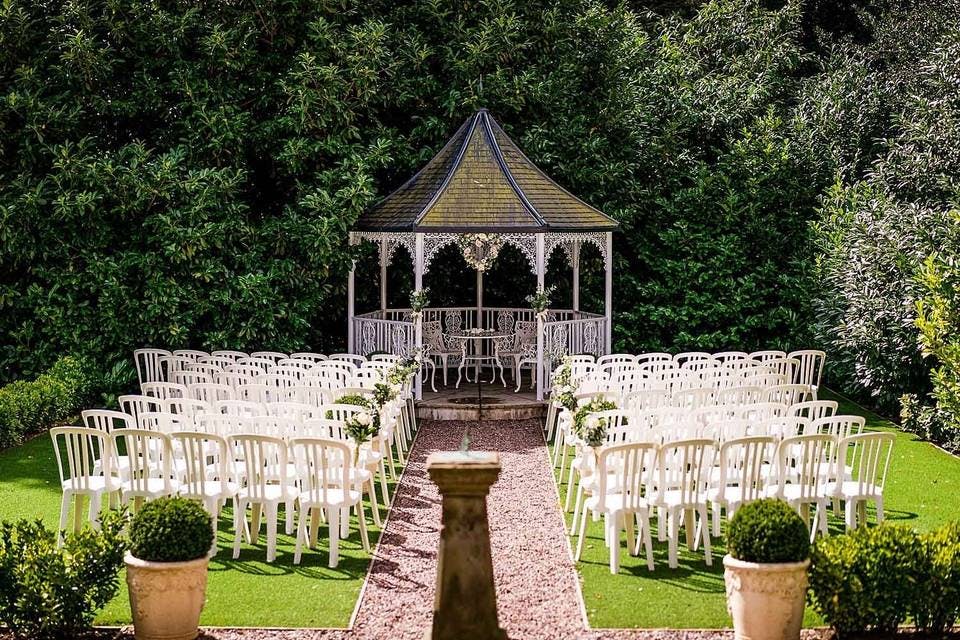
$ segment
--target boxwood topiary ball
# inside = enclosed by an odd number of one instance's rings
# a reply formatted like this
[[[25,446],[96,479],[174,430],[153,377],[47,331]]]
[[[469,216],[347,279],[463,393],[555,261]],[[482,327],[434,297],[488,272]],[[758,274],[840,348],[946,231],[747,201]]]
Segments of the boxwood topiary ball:
[[[207,555],[213,543],[214,536],[211,517],[198,502],[180,497],[167,497],[154,500],[145,504],[132,520],[130,527],[130,552],[136,558],[147,561],[164,562],[173,562],[194,560]]]
[[[801,518],[786,502],[775,499],[765,499],[744,505],[738,509],[730,522],[727,537],[727,547],[730,554],[736,559],[747,562],[764,563],[778,563],[799,562],[808,558],[810,553],[809,531]]]

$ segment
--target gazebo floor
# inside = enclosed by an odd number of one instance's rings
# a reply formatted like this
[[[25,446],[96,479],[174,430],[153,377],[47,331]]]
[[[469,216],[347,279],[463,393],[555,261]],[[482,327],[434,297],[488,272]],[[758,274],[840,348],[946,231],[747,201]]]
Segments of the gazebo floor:
[[[515,385],[508,378],[506,387],[498,380],[494,383],[488,383],[489,378],[483,379],[478,388],[478,383],[462,381],[459,388],[455,388],[456,376],[451,376],[448,386],[444,387],[438,371],[436,393],[432,390],[428,380],[423,387],[422,400],[417,402],[417,415],[419,419],[434,420],[519,420],[545,417],[547,408],[546,402],[537,402],[535,391],[529,388],[529,383],[525,377],[523,387],[519,393],[514,393]]]

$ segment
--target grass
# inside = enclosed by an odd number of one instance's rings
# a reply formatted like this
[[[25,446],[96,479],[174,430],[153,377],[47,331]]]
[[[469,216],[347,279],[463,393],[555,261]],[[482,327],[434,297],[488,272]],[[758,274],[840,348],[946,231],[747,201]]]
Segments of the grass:
[[[349,539],[341,540],[339,565],[336,570],[327,567],[327,544],[323,530],[317,550],[305,550],[300,565],[293,565],[294,537],[283,535],[282,512],[276,562],[265,563],[266,537],[262,532],[258,545],[243,544],[239,559],[232,560],[233,531],[230,510],[226,509],[219,522],[218,553],[210,562],[206,603],[200,623],[209,626],[312,627],[344,627],[348,625],[370,563],[370,555],[363,552],[354,517]],[[41,435],[20,446],[0,452],[0,520],[41,518],[51,529],[57,526],[61,496],[53,448],[48,435]],[[99,613],[96,622],[103,625],[126,624],[131,622],[124,575],[121,575],[121,587],[118,595]],[[369,526],[371,548],[375,545],[381,531],[375,527]],[[386,518],[386,509],[381,504],[381,516]],[[367,503],[366,512],[370,525],[370,509]],[[396,487],[391,483],[391,497]]]
[[[591,626],[597,628],[723,628],[731,625],[726,609],[722,562],[725,551],[722,538],[714,539],[713,567],[706,567],[702,549],[696,553],[687,551],[681,535],[678,569],[667,568],[667,544],[656,541],[654,520],[654,550],[656,572],[647,571],[644,557],[631,557],[622,546],[620,574],[611,575],[608,566],[609,553],[603,542],[602,522],[589,523],[583,556],[578,566],[586,609]],[[824,391],[820,397],[839,401],[839,413],[864,415],[867,430],[894,432],[896,439],[885,494],[885,513],[889,521],[907,524],[925,532],[952,519],[960,519],[960,459],[899,430],[894,424],[829,391]],[[809,607],[805,616],[805,626],[818,626],[824,623]],[[831,517],[831,535],[842,533],[842,521]],[[565,477],[559,487],[562,500],[566,496]],[[872,523],[875,514],[871,509],[869,515]],[[566,514],[569,527],[571,514]]]

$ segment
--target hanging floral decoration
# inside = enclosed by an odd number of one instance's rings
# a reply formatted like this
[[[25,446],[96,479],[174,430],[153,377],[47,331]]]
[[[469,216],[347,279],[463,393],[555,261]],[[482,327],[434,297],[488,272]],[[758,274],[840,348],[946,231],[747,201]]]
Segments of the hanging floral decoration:
[[[488,233],[469,233],[458,236],[457,243],[467,264],[479,271],[484,272],[491,268],[503,245],[503,239],[500,234]]]

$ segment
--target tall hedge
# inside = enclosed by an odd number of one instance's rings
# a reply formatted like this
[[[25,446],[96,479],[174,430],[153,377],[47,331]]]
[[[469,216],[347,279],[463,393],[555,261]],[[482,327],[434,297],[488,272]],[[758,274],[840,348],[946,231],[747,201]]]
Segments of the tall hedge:
[[[431,155],[475,108],[487,106],[528,154],[563,185],[623,222],[616,245],[617,348],[713,347],[807,344],[804,290],[810,252],[806,227],[825,176],[794,117],[795,95],[811,67],[802,49],[805,19],[799,3],[722,0],[706,3],[663,3],[658,14],[592,0],[495,0],[462,3],[269,1],[257,3],[103,0],[80,3],[11,0],[0,5],[0,330],[0,371],[37,371],[66,349],[111,363],[140,345],[336,349],[343,345],[344,282],[350,258],[345,234],[362,208],[404,180]],[[595,268],[585,274],[584,305],[600,303],[602,283]],[[431,277],[471,279],[455,261],[437,266]],[[491,296],[514,285],[490,281]]]

